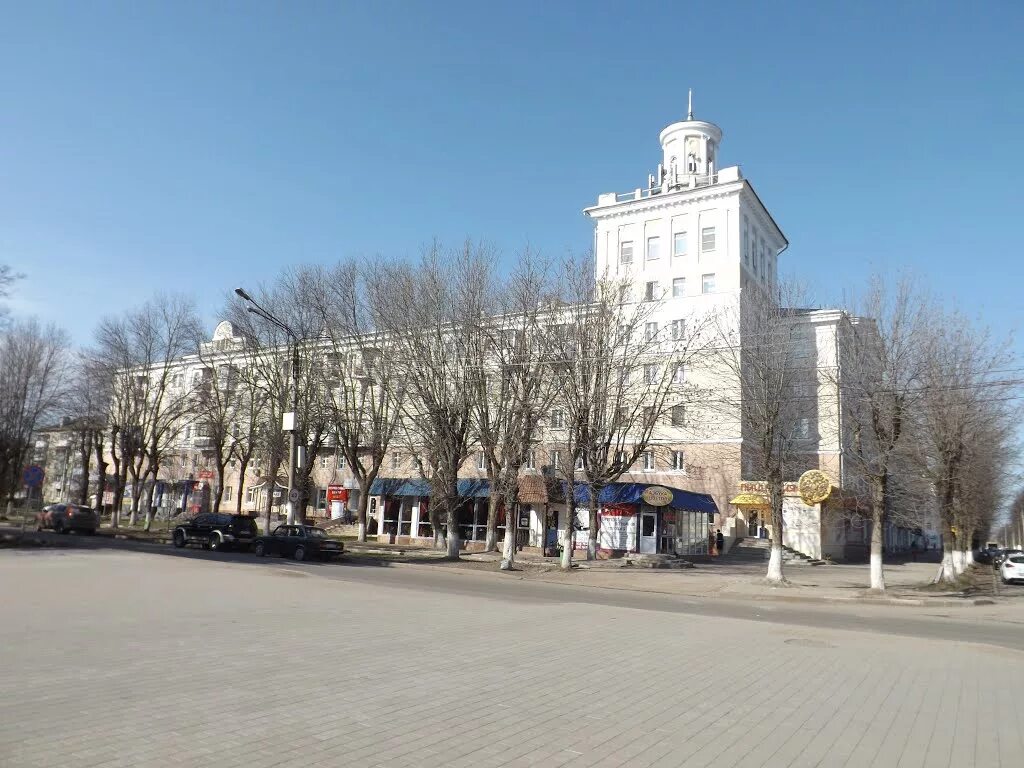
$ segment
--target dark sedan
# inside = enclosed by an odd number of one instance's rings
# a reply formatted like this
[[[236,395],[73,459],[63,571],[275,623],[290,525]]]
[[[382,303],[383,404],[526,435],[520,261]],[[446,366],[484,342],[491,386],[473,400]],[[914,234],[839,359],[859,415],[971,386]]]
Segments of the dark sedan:
[[[60,503],[46,506],[37,517],[37,530],[52,529],[57,533],[79,532],[89,534],[95,534],[99,526],[99,517],[96,511],[89,507],[81,505]]]
[[[331,559],[339,558],[344,552],[343,544],[328,537],[325,531],[314,526],[285,524],[277,527],[270,536],[259,536],[252,545],[252,551],[259,556],[277,554],[300,561],[312,558]]]

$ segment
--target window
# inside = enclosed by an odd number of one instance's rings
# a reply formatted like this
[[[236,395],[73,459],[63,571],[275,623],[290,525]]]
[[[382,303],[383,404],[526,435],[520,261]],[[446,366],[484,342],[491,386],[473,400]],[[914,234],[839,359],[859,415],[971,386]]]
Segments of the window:
[[[232,486],[227,486],[224,490],[224,501],[231,501],[232,497]]]
[[[659,260],[660,256],[660,237],[657,236],[647,237],[647,261]]]
[[[619,337],[622,342],[628,342],[631,335],[631,329],[629,324],[621,324],[619,327]]]
[[[682,340],[685,336],[685,320],[679,319],[671,321],[671,336],[672,340]]]
[[[255,503],[256,499],[256,489],[252,487],[248,487],[246,491],[246,503],[251,504]]]
[[[652,301],[656,300],[657,286],[657,282],[647,282],[645,285],[645,292],[644,297],[645,301]]]
[[[477,457],[477,469],[481,471],[486,470],[487,466],[486,455],[484,451],[479,451]]]
[[[584,464],[582,455],[576,457],[574,469],[579,471],[584,469]]]
[[[533,449],[531,449],[527,452],[524,466],[529,469],[535,469],[536,465],[536,451]]]
[[[391,453],[391,469],[397,469],[400,467],[401,459],[400,453],[396,452]]]
[[[654,420],[655,414],[655,409],[650,406],[643,408],[643,418],[644,424],[652,424]]]
[[[229,464],[230,468],[234,469],[237,465],[237,460],[233,458],[229,460]]]
[[[795,432],[794,436],[799,439],[809,439],[811,435],[810,419],[807,417],[802,417],[797,420]]]
[[[715,292],[716,285],[714,272],[702,275],[702,293],[707,294]]]
[[[672,294],[673,298],[679,298],[685,296],[686,284],[685,278],[680,277],[678,278],[674,278],[672,284]]]
[[[187,457],[183,454],[180,459],[180,466],[183,468],[187,466]]]
[[[321,468],[327,468],[329,465],[329,458],[326,456],[324,456],[320,458],[320,464]]]
[[[345,468],[345,459],[343,455],[338,455],[337,460],[338,469],[340,470]]]
[[[633,241],[624,241],[620,243],[620,264],[631,264],[633,260]]]
[[[552,450],[550,454],[551,466],[556,469],[561,468],[561,451],[557,450]]]
[[[645,339],[648,341],[653,341],[657,336],[658,330],[658,326],[657,322],[648,322],[645,326]]]
[[[701,232],[701,253],[714,251],[716,246],[716,238],[715,227],[704,227]]]
[[[674,370],[673,381],[677,384],[683,384],[686,380],[686,371],[684,363],[677,363]]]
[[[749,233],[746,224],[744,226],[742,238],[742,256],[744,264],[749,264]]]
[[[658,372],[658,364],[645,364],[643,369],[644,375],[644,384],[652,384],[657,380]]]
[[[685,473],[686,466],[685,461],[685,455],[683,451],[677,450],[672,452],[673,462],[672,467],[673,471]]]
[[[615,462],[620,465],[625,465],[627,460],[626,452],[621,450],[615,453]]]
[[[677,427],[685,426],[686,419],[685,416],[685,406],[681,405],[674,405],[671,410],[671,422],[672,426]]]
[[[686,256],[688,248],[688,240],[686,231],[674,233],[673,244],[673,256],[677,258]]]
[[[564,428],[564,411],[555,409],[551,413],[551,428]]]
[[[655,463],[654,452],[650,450],[644,452],[643,457],[643,469],[646,471],[653,471],[655,468]]]
[[[186,440],[191,438],[191,426],[186,426],[184,432],[184,437]]]

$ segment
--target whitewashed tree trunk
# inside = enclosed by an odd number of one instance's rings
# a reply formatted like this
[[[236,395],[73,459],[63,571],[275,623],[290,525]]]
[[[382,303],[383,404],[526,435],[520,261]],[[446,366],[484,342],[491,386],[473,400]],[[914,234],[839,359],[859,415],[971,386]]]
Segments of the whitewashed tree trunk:
[[[367,538],[367,522],[365,518],[360,519],[358,523],[357,542],[366,542]]]
[[[782,547],[781,543],[773,539],[771,546],[769,563],[766,578],[770,582],[780,583],[784,582],[782,552]]]
[[[513,525],[512,515],[510,514],[506,516],[506,527],[503,546],[502,560],[500,566],[500,570],[510,570],[514,567],[515,551],[515,530],[517,526]]]
[[[954,549],[952,553],[952,566],[954,575],[958,576],[964,572],[965,568],[963,558],[963,551],[959,549]]]
[[[973,550],[967,549],[965,552],[965,561],[968,566],[971,566],[975,564],[975,562]]]
[[[872,509],[870,553],[870,590],[882,592],[886,589],[883,567],[885,512],[888,476],[872,477],[871,484],[871,505]]]
[[[884,574],[882,553],[878,552],[872,551],[870,555],[870,588],[874,591],[885,591],[886,587],[885,583]]]
[[[484,551],[487,552],[493,552],[497,550],[497,543],[496,528],[500,496],[490,496],[488,499],[488,510]],[[507,539],[508,520],[506,520],[506,537]]]
[[[953,552],[950,550],[945,550],[943,554],[943,558],[940,570],[939,581],[955,581],[957,574],[954,567],[953,558]]]
[[[570,570],[572,567],[573,523],[576,513],[576,508],[572,498],[574,490],[571,486],[568,494],[569,500],[566,511],[566,523],[560,565],[563,570]]]

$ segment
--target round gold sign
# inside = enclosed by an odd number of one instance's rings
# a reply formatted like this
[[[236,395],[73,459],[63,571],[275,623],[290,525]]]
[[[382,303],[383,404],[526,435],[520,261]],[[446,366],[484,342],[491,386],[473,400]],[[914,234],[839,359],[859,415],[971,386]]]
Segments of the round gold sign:
[[[673,495],[671,490],[667,488],[659,486],[649,486],[642,491],[641,496],[646,503],[652,506],[665,506],[671,503],[673,499]]]
[[[827,474],[820,470],[810,470],[802,474],[798,482],[798,490],[801,500],[809,506],[823,502],[829,497],[832,487],[831,481]]]

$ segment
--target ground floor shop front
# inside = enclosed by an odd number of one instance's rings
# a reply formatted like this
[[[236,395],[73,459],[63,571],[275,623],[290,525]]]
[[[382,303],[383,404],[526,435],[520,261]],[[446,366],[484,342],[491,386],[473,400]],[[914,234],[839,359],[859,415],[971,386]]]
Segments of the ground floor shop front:
[[[639,483],[616,483],[601,489],[598,499],[598,545],[600,557],[614,557],[628,554],[707,555],[717,507],[710,495]],[[589,535],[589,491],[584,487],[576,486],[576,519],[570,522],[564,484],[537,480],[521,485],[518,505],[509,515],[499,503],[496,518],[497,541],[504,541],[507,524],[514,524],[517,546],[554,556],[569,540],[575,549],[587,550]],[[434,521],[430,517],[430,484],[420,479],[378,479],[370,489],[368,534],[388,543],[429,544],[435,539]],[[486,480],[464,480],[459,482],[458,535],[466,550],[482,549],[486,539],[490,489]],[[442,523],[442,535],[448,527]]]

